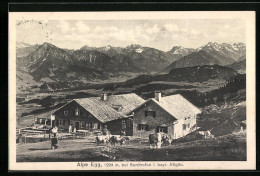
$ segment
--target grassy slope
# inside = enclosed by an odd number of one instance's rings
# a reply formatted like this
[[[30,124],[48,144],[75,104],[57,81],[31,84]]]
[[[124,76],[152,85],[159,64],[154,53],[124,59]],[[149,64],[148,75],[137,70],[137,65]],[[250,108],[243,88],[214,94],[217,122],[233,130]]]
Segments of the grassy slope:
[[[216,136],[219,136],[232,133],[240,130],[240,125],[241,121],[246,120],[246,102],[241,102],[237,104],[232,103],[226,104],[220,106],[214,105],[210,105],[203,108],[202,111],[203,112],[198,119],[198,126],[202,128],[199,130],[211,130],[211,133]]]
[[[111,161],[109,160],[118,161],[151,161],[155,160],[168,161],[204,161],[227,161],[246,160],[246,132],[242,132],[211,139],[194,141],[190,142],[173,144],[172,146],[164,146],[160,149],[150,149],[147,141],[129,141],[126,145],[113,148],[105,146],[95,146],[97,145],[83,139],[71,140],[66,140],[60,141],[60,147],[56,150],[50,150],[50,141],[30,144],[17,144],[17,162],[44,162],[67,161]]]

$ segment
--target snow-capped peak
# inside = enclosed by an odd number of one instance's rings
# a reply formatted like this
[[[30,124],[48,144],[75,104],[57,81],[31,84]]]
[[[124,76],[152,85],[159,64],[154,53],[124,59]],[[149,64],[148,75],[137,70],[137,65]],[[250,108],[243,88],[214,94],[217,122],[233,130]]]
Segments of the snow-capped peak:
[[[30,44],[23,42],[17,42],[16,44],[16,48],[22,48],[32,46]]]
[[[142,53],[143,51],[143,49],[141,48],[139,48],[135,50],[137,53]]]
[[[104,50],[107,51],[112,47],[109,45],[105,47]]]

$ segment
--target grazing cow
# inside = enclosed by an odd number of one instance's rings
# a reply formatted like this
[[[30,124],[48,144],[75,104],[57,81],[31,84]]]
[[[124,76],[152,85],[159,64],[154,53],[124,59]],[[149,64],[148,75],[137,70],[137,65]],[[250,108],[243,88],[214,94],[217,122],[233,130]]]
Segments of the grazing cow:
[[[101,143],[103,143],[108,144],[109,140],[109,138],[106,134],[106,136],[98,136],[96,137],[96,141],[97,145]]]
[[[109,143],[113,146],[115,146],[116,143],[120,143],[120,145],[123,145],[125,142],[131,140],[127,137],[121,137],[113,136],[109,139]]]
[[[171,145],[171,140],[169,136],[167,134],[163,133],[162,134],[160,133],[155,134],[157,133],[153,134],[150,134],[149,137],[150,148],[154,148],[153,147],[154,144],[155,148],[161,148],[161,146],[164,142],[168,141],[169,145]]]
[[[167,142],[170,146],[172,142],[172,141],[171,137],[165,133],[160,134],[162,135],[161,142],[162,140],[162,144]]]
[[[210,130],[206,130],[208,131],[199,131],[198,134],[199,134],[205,139],[215,138],[213,137],[215,136],[211,134]]]

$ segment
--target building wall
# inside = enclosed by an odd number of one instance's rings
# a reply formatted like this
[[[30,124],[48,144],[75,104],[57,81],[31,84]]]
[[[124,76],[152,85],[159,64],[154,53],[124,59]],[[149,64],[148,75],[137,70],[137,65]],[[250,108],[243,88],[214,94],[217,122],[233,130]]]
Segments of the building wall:
[[[157,126],[159,126],[165,124],[171,124],[173,123],[175,119],[168,113],[155,103],[151,101],[148,101],[146,104],[134,111],[133,126],[133,134],[134,136],[143,137],[147,137],[150,135],[148,134],[155,133],[157,130]],[[156,117],[149,116],[145,117],[145,111],[155,111],[156,113]],[[138,125],[140,124],[149,125],[149,126],[148,130],[139,130],[139,129]],[[172,126],[171,128],[168,128],[168,134],[174,133],[173,132],[174,130]]]
[[[111,134],[115,135],[119,135],[121,131],[125,131],[127,136],[132,136],[133,134],[133,121],[132,119],[117,119],[119,120],[114,120],[106,123],[108,129],[111,133]],[[124,120],[125,122],[125,128],[123,127],[123,123],[122,121]]]
[[[174,131],[173,136],[172,134],[173,139],[177,139],[186,135],[193,131],[195,131],[197,127],[196,122],[196,115],[194,115],[194,116],[181,119],[177,120],[176,123],[175,125],[174,123]],[[183,125],[186,125],[186,127],[184,130]]]
[[[57,125],[59,129],[68,129],[69,125],[70,125],[70,121],[73,121],[73,125],[75,128],[75,122],[80,122],[80,128],[78,129],[86,129],[86,123],[97,124],[102,128],[103,126],[103,124],[97,119],[77,103],[74,101],[72,101],[72,102],[66,105],[54,113],[53,115],[55,115],[55,125]],[[81,113],[79,115],[75,115],[75,111],[77,107]],[[81,127],[81,122],[85,122],[85,127]],[[59,125],[59,120],[63,120],[63,124],[61,125]],[[67,116],[66,114],[65,116],[64,112],[66,109],[68,112]],[[64,122],[65,120],[65,124]]]
[[[134,136],[143,137],[147,137],[150,135],[149,134],[157,132],[157,127],[162,125],[165,124],[167,125],[167,134],[173,139],[177,139],[186,135],[195,130],[196,130],[196,115],[194,115],[190,117],[187,116],[186,118],[176,120],[168,113],[158,105],[152,101],[148,101],[146,104],[134,111],[133,130],[133,134]],[[156,117],[148,116],[150,117],[145,117],[145,111],[155,111],[156,113]],[[138,125],[140,124],[149,125],[149,126],[148,130],[139,130]],[[185,125],[185,130],[183,126],[183,125]]]

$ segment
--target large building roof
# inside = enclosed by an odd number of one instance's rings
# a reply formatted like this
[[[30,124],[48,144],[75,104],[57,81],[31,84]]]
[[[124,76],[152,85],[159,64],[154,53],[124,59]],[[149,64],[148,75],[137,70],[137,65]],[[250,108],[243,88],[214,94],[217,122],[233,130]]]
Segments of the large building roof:
[[[156,103],[169,113],[175,118],[177,119],[181,119],[186,117],[201,113],[201,110],[199,109],[191,103],[181,95],[180,94],[176,94],[176,95],[167,96],[165,97],[161,97],[160,101],[158,101],[154,98],[149,99]]]
[[[145,100],[133,93],[128,93],[130,94],[115,95],[107,96],[107,100],[103,100],[99,97],[84,98],[78,99],[74,99],[74,102],[75,101],[89,112],[100,121],[104,123],[113,120],[125,117],[128,114],[135,108],[145,102]]]

